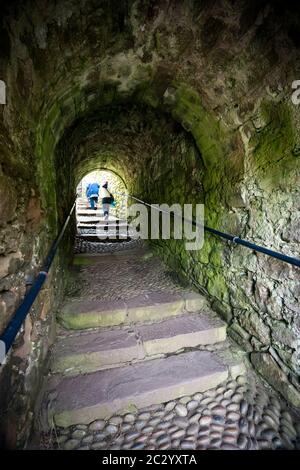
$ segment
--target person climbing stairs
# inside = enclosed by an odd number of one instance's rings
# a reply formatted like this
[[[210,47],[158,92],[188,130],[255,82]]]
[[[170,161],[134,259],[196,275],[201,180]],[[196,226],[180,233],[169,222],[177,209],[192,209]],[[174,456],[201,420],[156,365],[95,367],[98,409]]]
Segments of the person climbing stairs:
[[[233,449],[294,448],[299,446],[298,430],[284,402],[262,384],[247,363],[246,356],[227,336],[227,326],[213,310],[206,298],[171,272],[151,250],[140,244],[132,248],[124,246],[120,238],[115,241],[121,247],[120,251],[112,252],[110,245],[98,239],[97,245],[106,247],[106,252],[75,254],[71,271],[71,280],[67,294],[57,314],[58,330],[57,339],[51,351],[48,374],[37,406],[43,442],[48,441],[48,447],[68,449],[153,449]],[[121,220],[111,214],[109,222],[104,221],[101,211],[90,214],[84,206],[86,201],[78,199],[77,204],[77,219],[79,228],[107,229]],[[92,241],[86,241],[86,247],[92,247]],[[78,236],[86,237],[84,232]]]
[[[76,207],[77,229],[78,234],[81,238],[83,240],[90,242],[115,242],[120,240],[123,241],[130,241],[132,237],[127,220],[116,215],[114,208],[108,218],[105,217],[102,209],[92,210],[86,207],[87,202],[85,198],[82,197],[77,199]]]

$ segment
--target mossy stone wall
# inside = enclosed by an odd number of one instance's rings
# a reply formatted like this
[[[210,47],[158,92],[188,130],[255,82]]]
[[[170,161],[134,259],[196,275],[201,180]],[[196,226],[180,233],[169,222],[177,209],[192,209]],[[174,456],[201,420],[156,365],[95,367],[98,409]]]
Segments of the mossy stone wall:
[[[291,103],[291,83],[299,77],[299,14],[280,2],[203,2],[187,0],[170,2],[143,1],[95,2],[91,0],[68,0],[38,2],[28,0],[24,2],[4,2],[0,23],[0,79],[6,82],[7,105],[0,105],[0,287],[0,331],[6,326],[23,294],[26,275],[37,270],[72,203],[79,175],[101,166],[117,173],[126,181],[128,191],[155,203],[205,202],[206,224],[295,256],[299,256],[299,108]],[[181,242],[159,240],[158,248],[168,263],[208,294],[214,308],[228,321],[228,331],[249,353],[255,368],[295,405],[299,406],[299,275],[296,269],[207,235],[203,250],[187,254]],[[67,274],[65,268],[72,254],[73,220],[49,282],[36,307],[36,314],[31,315],[1,376],[1,433],[9,447],[23,446],[29,434],[32,406],[41,377],[55,311],[52,302],[59,299]],[[15,406],[7,398],[18,395]],[[282,372],[287,382],[281,387]]]

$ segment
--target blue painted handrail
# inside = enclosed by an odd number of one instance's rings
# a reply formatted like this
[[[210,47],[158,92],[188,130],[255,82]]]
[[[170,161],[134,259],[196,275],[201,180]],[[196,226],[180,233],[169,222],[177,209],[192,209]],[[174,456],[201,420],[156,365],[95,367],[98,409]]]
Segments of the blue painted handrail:
[[[186,219],[183,216],[167,210],[163,210],[134,196],[128,194],[118,193],[114,194],[119,194],[125,197],[129,197],[157,211],[167,213],[171,215],[175,218],[179,218],[193,225],[203,229],[205,231],[234,243],[244,246],[254,251],[259,252],[280,260],[294,266],[300,267],[300,259],[286,255],[248,241],[235,236],[198,223],[193,220]]]
[[[0,337],[0,364],[3,364],[4,360],[16,337],[22,325],[34,302],[47,278],[49,270],[51,266],[59,245],[67,227],[76,206],[76,199],[69,213],[59,234],[53,243],[44,262],[43,267],[36,277],[30,289],[24,298],[4,332]]]
[[[41,289],[46,279],[53,260],[60,242],[76,205],[75,201],[61,231],[51,248],[45,261],[42,269],[37,276],[34,283],[22,302],[8,326],[0,338],[0,365],[4,360],[6,355],[14,341],[17,334],[33,303]],[[282,254],[264,247],[224,232],[222,232],[207,226],[202,226],[198,223],[192,220],[188,220],[181,216],[174,213],[170,213],[175,217],[179,217],[198,227],[202,228],[206,231],[236,244],[244,246],[254,251],[259,252],[280,260],[294,266],[300,267],[300,259]],[[125,194],[119,193],[120,195],[134,199],[139,202],[160,212],[168,212],[139,199],[129,194]]]

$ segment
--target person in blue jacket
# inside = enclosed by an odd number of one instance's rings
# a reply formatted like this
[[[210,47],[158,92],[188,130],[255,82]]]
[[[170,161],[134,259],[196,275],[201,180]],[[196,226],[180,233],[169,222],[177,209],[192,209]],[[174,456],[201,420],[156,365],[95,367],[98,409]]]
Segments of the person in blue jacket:
[[[97,206],[99,194],[99,190],[100,186],[98,183],[94,182],[95,183],[90,183],[87,188],[87,197],[89,198],[90,204],[91,209],[97,209]]]

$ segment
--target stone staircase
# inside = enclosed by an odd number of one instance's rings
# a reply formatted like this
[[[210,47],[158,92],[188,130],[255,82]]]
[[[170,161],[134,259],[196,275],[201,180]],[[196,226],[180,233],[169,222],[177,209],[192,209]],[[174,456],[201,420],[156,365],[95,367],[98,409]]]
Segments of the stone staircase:
[[[90,209],[87,199],[82,198],[78,198],[76,206],[77,227],[77,231],[84,240],[92,242],[103,241],[128,241],[131,239],[129,231],[129,226],[126,219],[117,218],[114,214],[114,210],[110,211],[112,212],[109,216],[109,220],[105,220],[104,217],[103,211],[100,203],[97,209]]]
[[[74,299],[65,303],[57,316],[62,327],[51,358],[50,375],[45,396],[47,402],[51,396],[51,417],[58,426],[65,427],[79,423],[89,423],[96,419],[107,418],[117,412],[121,415],[129,410],[153,405],[207,390],[218,385],[230,376],[234,377],[241,373],[243,367],[239,359],[235,359],[226,343],[226,326],[210,308],[205,298],[197,293],[181,289],[179,292],[153,292],[149,291],[123,300]],[[109,257],[102,255],[90,257],[94,266],[98,264],[100,272]],[[120,264],[128,262],[125,254],[113,254]]]

